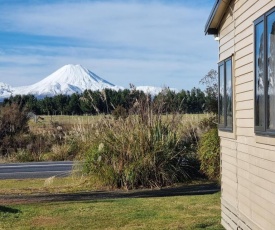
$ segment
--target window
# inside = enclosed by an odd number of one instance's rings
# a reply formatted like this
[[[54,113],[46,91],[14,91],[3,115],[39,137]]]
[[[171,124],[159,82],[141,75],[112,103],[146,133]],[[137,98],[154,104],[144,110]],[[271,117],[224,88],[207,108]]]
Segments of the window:
[[[255,133],[271,134],[275,135],[275,8],[258,18],[254,23],[254,53],[255,61],[254,59],[255,79]]]
[[[229,58],[219,63],[218,74],[219,72],[219,101],[218,99],[219,107],[219,127],[221,130],[228,131],[232,131],[233,127],[233,116],[232,95],[232,62],[231,58]]]

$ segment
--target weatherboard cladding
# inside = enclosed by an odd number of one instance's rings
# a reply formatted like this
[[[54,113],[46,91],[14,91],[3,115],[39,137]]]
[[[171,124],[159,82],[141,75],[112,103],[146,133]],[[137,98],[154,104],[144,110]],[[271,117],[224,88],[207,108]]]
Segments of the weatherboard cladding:
[[[232,133],[218,131],[221,138],[221,149],[222,195],[221,199],[222,211],[222,224],[227,229],[258,229],[275,230],[275,138],[263,136],[256,136],[254,130],[254,26],[253,21],[275,6],[275,0],[233,0],[219,19],[218,33],[220,38],[219,43],[219,62],[232,56],[233,66],[233,89],[234,125]],[[206,26],[206,31],[214,25],[212,20],[214,17],[215,9],[222,1],[216,1]]]

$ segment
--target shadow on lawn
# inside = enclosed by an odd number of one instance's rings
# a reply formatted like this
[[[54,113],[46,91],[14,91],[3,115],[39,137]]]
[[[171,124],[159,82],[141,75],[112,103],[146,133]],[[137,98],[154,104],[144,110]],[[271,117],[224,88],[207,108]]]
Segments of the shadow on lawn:
[[[20,213],[22,212],[18,209],[10,208],[5,206],[1,206],[0,204],[0,214],[1,212],[6,213],[10,213],[17,214],[15,213]]]
[[[159,197],[179,196],[194,195],[200,195],[213,194],[220,191],[220,186],[214,183],[209,184],[189,185],[183,185],[178,187],[174,187],[158,189],[142,189],[126,191],[122,190],[114,191],[96,191],[76,193],[64,194],[48,194],[38,195],[16,196],[6,196],[4,197],[0,196],[0,200],[4,198],[7,201],[12,201],[12,203],[26,203],[49,202],[72,201],[77,201],[100,200],[105,199],[128,198],[136,198]]]

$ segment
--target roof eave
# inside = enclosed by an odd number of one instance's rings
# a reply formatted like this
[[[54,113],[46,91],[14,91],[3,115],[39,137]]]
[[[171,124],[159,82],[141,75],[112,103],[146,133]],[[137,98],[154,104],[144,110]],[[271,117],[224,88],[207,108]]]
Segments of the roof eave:
[[[226,10],[230,2],[230,0],[216,0],[216,2],[212,9],[212,10],[208,18],[207,22],[205,26],[205,34],[218,34],[218,28]]]

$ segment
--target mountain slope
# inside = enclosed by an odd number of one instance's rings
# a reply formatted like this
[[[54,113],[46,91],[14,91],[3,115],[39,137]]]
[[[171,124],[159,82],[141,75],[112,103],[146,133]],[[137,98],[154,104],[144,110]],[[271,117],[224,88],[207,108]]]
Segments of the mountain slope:
[[[13,95],[26,95],[31,94],[38,98],[50,97],[55,96],[61,94],[66,95],[70,95],[74,93],[83,93],[87,89],[94,91],[98,90],[102,90],[106,88],[116,90],[123,89],[123,87],[117,86],[101,78],[89,70],[85,68],[80,65],[74,65],[70,64],[62,67],[47,77],[40,81],[32,85],[19,87],[12,87],[4,83],[0,83],[0,101]],[[135,89],[143,91],[154,96],[163,90],[163,88],[151,86],[139,86]],[[173,89],[170,90],[177,92],[179,90]]]
[[[89,89],[93,91],[97,90],[101,90],[106,88],[118,90],[122,88],[117,86],[101,78],[92,72],[85,68],[80,65],[74,65],[70,64],[64,66],[42,80],[32,85],[19,87],[14,88],[13,95],[21,94],[20,95],[32,94],[40,98],[47,96],[54,96],[60,94],[64,94],[69,95],[75,93],[82,93],[84,90]]]

